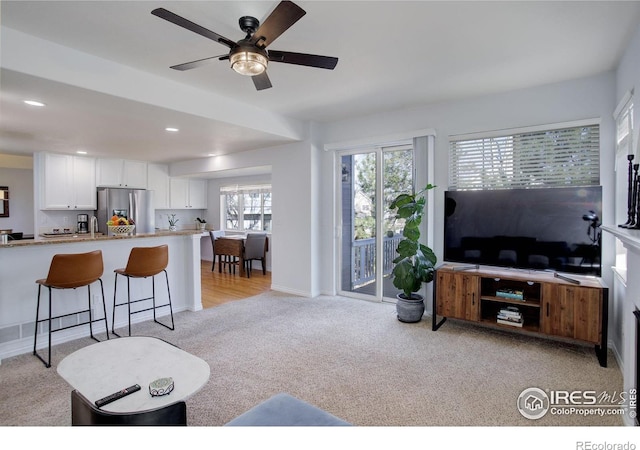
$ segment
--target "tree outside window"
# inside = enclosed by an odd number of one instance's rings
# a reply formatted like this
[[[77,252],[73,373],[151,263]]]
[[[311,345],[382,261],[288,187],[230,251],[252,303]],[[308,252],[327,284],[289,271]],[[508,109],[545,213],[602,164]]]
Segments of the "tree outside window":
[[[267,185],[261,186],[240,186],[226,187],[221,189],[223,203],[225,216],[223,221],[225,230],[240,231],[265,231],[270,232],[272,224],[271,203],[271,186]]]

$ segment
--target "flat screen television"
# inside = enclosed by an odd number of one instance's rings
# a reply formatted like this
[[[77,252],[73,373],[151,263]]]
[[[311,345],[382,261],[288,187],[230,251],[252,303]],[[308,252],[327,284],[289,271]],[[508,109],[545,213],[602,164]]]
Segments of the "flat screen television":
[[[526,269],[543,270],[597,276],[601,276],[601,244],[599,227],[602,207],[602,190],[600,186],[587,187],[571,187],[526,189],[445,191],[444,261]]]

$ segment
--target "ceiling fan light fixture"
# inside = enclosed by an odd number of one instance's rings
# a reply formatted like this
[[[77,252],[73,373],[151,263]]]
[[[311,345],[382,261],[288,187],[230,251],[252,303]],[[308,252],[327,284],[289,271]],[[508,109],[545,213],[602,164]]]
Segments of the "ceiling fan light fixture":
[[[251,51],[243,50],[233,53],[230,57],[231,68],[238,73],[242,75],[253,76],[262,74],[267,69],[268,60],[265,55]]]

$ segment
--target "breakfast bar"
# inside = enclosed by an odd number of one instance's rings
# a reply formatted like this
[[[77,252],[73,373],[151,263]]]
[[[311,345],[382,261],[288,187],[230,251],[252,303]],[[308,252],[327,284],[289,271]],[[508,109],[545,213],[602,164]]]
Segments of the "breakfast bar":
[[[201,232],[197,230],[184,230],[175,232],[163,231],[122,236],[90,235],[68,235],[48,238],[38,237],[33,240],[19,240],[0,245],[0,259],[3,269],[0,273],[0,364],[3,358],[32,352],[37,295],[36,279],[46,278],[53,255],[59,254],[83,253],[98,250],[102,251],[104,268],[102,278],[107,309],[107,316],[110,320],[113,306],[114,270],[125,266],[132,247],[149,247],[167,244],[169,248],[169,262],[167,270],[171,287],[171,296],[174,312],[189,310],[193,311],[202,310],[200,270],[200,242]],[[56,301],[54,308],[61,313],[77,310],[77,306],[86,300],[86,290],[56,290],[54,296],[64,301]],[[89,326],[80,326],[54,334],[53,345],[89,335]],[[101,318],[101,301],[98,295],[92,294],[92,309]],[[147,287],[137,282],[132,288],[132,295],[141,295]],[[69,325],[68,320],[81,322],[81,318],[72,315],[61,320],[61,325]],[[150,313],[137,315],[136,321],[148,320],[152,317]],[[121,317],[122,323],[115,323],[116,328],[124,326],[127,318]],[[161,302],[166,292],[158,290],[157,294]],[[95,326],[94,333],[104,333],[105,329]],[[55,323],[51,329],[58,327]],[[47,331],[41,328],[40,333]]]

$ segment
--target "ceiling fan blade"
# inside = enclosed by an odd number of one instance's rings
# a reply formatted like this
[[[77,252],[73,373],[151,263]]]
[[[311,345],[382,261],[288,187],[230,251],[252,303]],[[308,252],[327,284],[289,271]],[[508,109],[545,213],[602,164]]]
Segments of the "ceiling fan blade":
[[[169,11],[163,8],[158,8],[150,12],[154,15],[193,32],[220,43],[230,48],[234,48],[237,44],[233,41],[188,20]]]
[[[263,22],[251,37],[250,42],[262,48],[267,47],[285,31],[306,14],[304,10],[291,1],[281,1],[273,11]]]
[[[185,63],[172,66],[169,68],[176,70],[183,71],[198,67],[205,65],[215,59],[221,60],[224,59],[228,59],[228,54],[223,54],[225,55],[220,55],[201,59]]]
[[[272,87],[271,83],[266,71],[265,71],[258,75],[256,75],[251,77],[253,81],[255,86],[258,91],[270,88]]]
[[[318,55],[272,50],[268,50],[269,61],[300,65],[333,70],[336,66],[338,62],[338,58]]]

